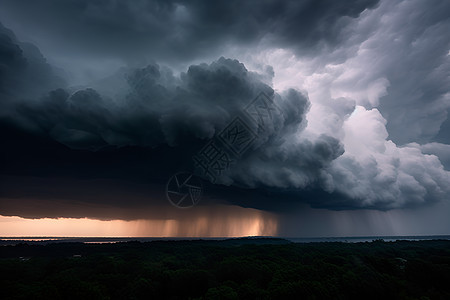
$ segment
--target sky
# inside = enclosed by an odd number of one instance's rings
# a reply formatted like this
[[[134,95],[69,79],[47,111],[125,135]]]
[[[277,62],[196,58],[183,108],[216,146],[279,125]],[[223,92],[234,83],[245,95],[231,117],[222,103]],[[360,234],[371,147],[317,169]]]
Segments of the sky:
[[[445,0],[252,1],[64,0],[1,0],[0,5],[0,209],[0,236],[189,236],[194,237],[267,235],[292,237],[392,235],[450,235],[450,37],[450,2]]]

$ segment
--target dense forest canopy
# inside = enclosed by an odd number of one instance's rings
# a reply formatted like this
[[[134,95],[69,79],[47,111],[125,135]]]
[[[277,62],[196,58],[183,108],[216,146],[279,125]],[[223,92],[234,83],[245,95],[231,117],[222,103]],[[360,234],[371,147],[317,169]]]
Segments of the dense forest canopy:
[[[293,243],[280,239],[233,239],[222,241],[174,241],[132,242],[109,244],[53,243],[45,245],[20,244],[0,247],[0,280],[2,299],[251,299],[450,299],[450,240],[384,242],[380,240],[362,243]]]

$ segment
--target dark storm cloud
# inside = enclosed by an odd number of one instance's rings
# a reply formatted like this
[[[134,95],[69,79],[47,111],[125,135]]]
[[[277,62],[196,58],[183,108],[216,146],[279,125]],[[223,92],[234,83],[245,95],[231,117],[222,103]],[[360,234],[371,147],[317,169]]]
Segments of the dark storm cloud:
[[[42,202],[51,200],[78,201],[87,205],[104,204],[120,207],[124,198],[129,197],[128,204],[139,206],[159,203],[164,197],[164,181],[181,168],[191,164],[192,157],[199,148],[221,130],[260,92],[273,96],[281,112],[259,137],[258,148],[248,155],[228,175],[228,183],[254,188],[259,187],[275,188],[292,186],[295,178],[280,185],[280,178],[288,179],[292,172],[305,181],[294,187],[304,187],[313,182],[319,171],[342,153],[342,147],[336,139],[325,136],[316,141],[303,141],[298,150],[289,149],[287,142],[306,127],[305,116],[310,106],[306,96],[294,90],[289,90],[279,95],[269,86],[261,81],[261,75],[248,71],[243,64],[235,60],[221,58],[210,64],[192,65],[186,72],[174,77],[170,69],[153,64],[144,68],[126,69],[120,74],[126,86],[121,98],[110,98],[91,88],[79,89],[57,89],[49,92],[37,100],[15,95],[15,101],[8,106],[2,102],[2,107],[8,110],[8,115],[2,119],[2,137],[5,144],[2,150],[2,197],[9,205],[3,204],[3,213],[14,214],[32,198]],[[69,205],[62,204],[55,210],[49,210],[46,216],[70,216]],[[229,201],[228,197],[212,186],[210,200],[215,201]],[[230,198],[238,205],[243,199],[242,190],[231,190]],[[270,209],[278,209],[266,198],[262,202],[250,205]],[[262,169],[270,165],[281,170],[269,177]],[[51,177],[73,178],[73,185],[67,181],[53,183]],[[107,189],[105,183],[97,185],[96,178],[102,178],[115,188]],[[253,195],[253,199],[261,194],[256,190],[249,190],[245,195]],[[18,78],[28,70],[16,68]],[[153,184],[152,189],[142,183],[147,181]],[[303,158],[301,164],[293,164],[299,157]],[[147,197],[143,197],[142,189],[148,191]],[[32,216],[30,211],[24,212],[23,216]],[[51,185],[62,185],[57,190]],[[21,53],[21,48],[17,47],[17,53]],[[265,163],[272,159],[274,163]]]
[[[156,65],[150,65],[144,68],[131,69],[123,76],[127,83],[127,94],[122,99],[112,99],[101,95],[92,88],[78,90],[72,93],[62,89],[54,90],[36,102],[24,101],[16,103],[17,120],[25,126],[31,126],[33,130],[40,131],[73,148],[96,148],[107,145],[122,146],[132,145],[153,147],[163,144],[178,145],[194,139],[203,139],[212,138],[217,131],[223,128],[240,109],[260,92],[274,93],[272,88],[258,80],[258,75],[247,71],[244,65],[235,60],[221,58],[209,65],[205,64],[191,66],[188,71],[175,78],[170,70]],[[299,113],[305,113],[304,109],[299,108]],[[290,124],[293,120],[287,120],[286,125]]]
[[[129,86],[129,92],[124,99],[107,99],[91,88],[79,90],[71,94],[61,89],[53,91],[35,103],[23,102],[16,107],[17,114],[16,119],[25,127],[42,133],[72,148],[95,150],[107,146],[132,146],[155,147],[163,145],[179,146],[187,152],[192,143],[211,139],[242,111],[244,107],[261,92],[272,95],[273,90],[258,79],[258,75],[247,71],[244,65],[235,60],[221,58],[210,64],[193,65],[177,79],[169,70],[153,64],[141,69],[131,70],[125,76]],[[281,114],[275,116],[270,127],[265,128],[264,133],[260,133],[250,154],[238,161],[236,166],[224,175],[223,182],[232,183],[253,187],[261,186],[286,188],[290,187],[303,188],[313,184],[317,179],[322,169],[344,152],[342,145],[334,138],[324,135],[315,140],[304,139],[299,142],[297,136],[306,126],[305,116],[309,108],[309,100],[302,94],[292,89],[274,97]]]
[[[5,28],[0,22],[0,95],[2,99],[2,104],[18,97],[35,97],[36,94],[46,92],[50,89],[63,85],[64,83],[62,79],[55,75],[55,71],[47,62],[37,47],[31,44],[19,42],[12,31]]]
[[[132,60],[135,56],[150,57],[160,60],[183,60],[208,56],[217,56],[217,52],[229,45],[254,45],[263,40],[278,47],[291,46],[302,51],[316,47],[321,42],[331,47],[344,38],[343,29],[364,10],[375,6],[378,1],[374,0],[336,1],[327,0],[287,1],[151,1],[144,0],[132,1],[109,0],[105,1],[48,0],[40,1],[6,1],[1,2],[1,17],[7,21],[8,25],[29,35],[33,38],[51,46],[53,50],[76,56],[82,53],[96,53],[103,57],[114,56]]]

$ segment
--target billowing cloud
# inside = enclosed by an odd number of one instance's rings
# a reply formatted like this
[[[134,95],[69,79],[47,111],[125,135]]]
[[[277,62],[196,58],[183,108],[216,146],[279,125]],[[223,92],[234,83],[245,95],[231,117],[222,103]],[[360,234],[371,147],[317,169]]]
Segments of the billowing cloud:
[[[346,134],[343,142],[346,150],[345,154],[333,161],[330,171],[331,179],[326,189],[335,190],[354,199],[354,205],[359,207],[382,208],[387,209],[408,206],[415,206],[447,197],[450,191],[448,184],[450,180],[450,173],[444,169],[437,156],[424,154],[419,149],[407,145],[399,147],[393,142],[387,139],[388,135],[385,126],[386,122],[377,109],[367,110],[358,106],[351,117],[345,122],[344,129]]]
[[[450,39],[446,33],[450,27],[450,18],[446,12],[450,10],[450,4],[446,1],[438,1],[433,5],[420,0],[416,1],[382,1],[376,9],[363,11],[358,19],[353,20],[347,31],[348,38],[326,53],[318,53],[313,57],[306,57],[292,48],[264,48],[249,60],[253,62],[262,61],[275,66],[275,81],[279,87],[293,86],[307,90],[313,105],[318,104],[330,106],[331,99],[346,98],[368,109],[376,107],[387,121],[386,125],[390,139],[400,145],[412,142],[427,143],[434,140],[436,136],[439,142],[448,142],[448,121],[446,122],[450,100],[450,92],[448,83],[450,79]]]
[[[272,88],[260,81],[258,75],[247,71],[244,65],[235,60],[221,58],[211,64],[192,65],[185,73],[176,78],[168,68],[161,68],[157,65],[150,65],[144,68],[131,69],[122,77],[127,82],[126,91],[123,98],[115,99],[104,97],[91,87],[72,92],[62,89],[52,91],[38,101],[17,101],[17,119],[27,126],[51,136],[56,140],[73,148],[98,148],[104,146],[144,146],[153,147],[163,144],[174,146],[189,142],[194,139],[204,140],[210,138],[230,120],[248,102],[261,92],[273,93]],[[300,121],[306,109],[300,107]],[[307,105],[307,100],[302,98],[303,106]],[[295,120],[286,120],[287,125]],[[297,116],[287,116],[292,119]]]
[[[360,104],[368,107],[378,107],[383,116],[388,120],[387,127],[391,139],[400,144],[416,141],[421,143],[429,141],[438,133],[441,125],[447,117],[450,100],[448,81],[450,77],[450,58],[448,54],[450,47],[450,40],[446,34],[450,26],[450,19],[444,11],[448,11],[450,7],[449,2],[441,1],[432,6],[422,1],[407,1],[393,2],[385,1],[377,11],[366,12],[366,17],[359,20],[356,25],[355,35],[363,35],[364,39],[359,46],[357,54],[340,66],[342,72],[332,85],[332,95],[343,95],[359,100]],[[369,27],[373,32],[366,34]]]

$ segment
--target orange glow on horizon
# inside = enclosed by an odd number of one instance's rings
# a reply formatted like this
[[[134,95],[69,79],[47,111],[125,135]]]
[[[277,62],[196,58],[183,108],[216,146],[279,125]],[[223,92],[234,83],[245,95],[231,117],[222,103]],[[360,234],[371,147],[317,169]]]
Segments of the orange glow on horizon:
[[[72,218],[63,218],[53,219],[49,218],[35,219],[27,219],[15,216],[0,216],[0,237],[16,237],[20,236],[35,237],[131,237],[232,237],[255,236],[276,236],[278,223],[273,215],[258,210],[233,207],[224,210],[223,214],[211,216],[207,214],[186,219],[144,220],[146,219],[128,221],[120,220],[100,220],[84,218],[80,219]],[[232,213],[236,210],[240,213]]]

